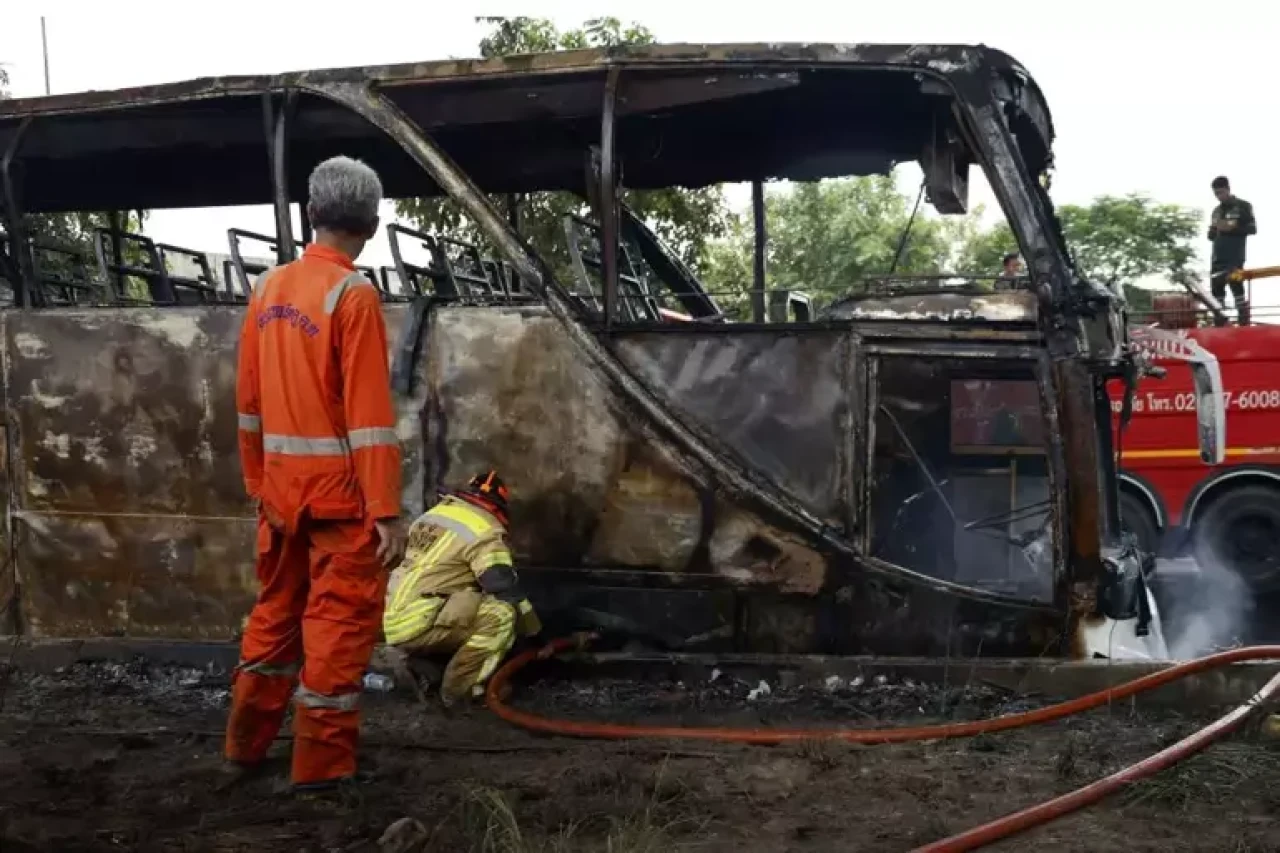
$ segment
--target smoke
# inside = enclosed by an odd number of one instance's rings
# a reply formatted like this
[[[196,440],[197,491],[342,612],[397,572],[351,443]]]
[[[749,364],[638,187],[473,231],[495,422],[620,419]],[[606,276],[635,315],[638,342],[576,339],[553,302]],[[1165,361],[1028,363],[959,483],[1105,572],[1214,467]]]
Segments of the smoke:
[[[1170,655],[1174,660],[1186,660],[1241,644],[1247,631],[1252,604],[1252,594],[1246,582],[1229,568],[1215,562],[1198,563],[1194,560],[1177,562],[1195,566],[1195,570],[1171,570],[1161,580],[1158,596],[1163,603],[1165,633]],[[1156,572],[1157,577],[1165,573],[1162,568]]]

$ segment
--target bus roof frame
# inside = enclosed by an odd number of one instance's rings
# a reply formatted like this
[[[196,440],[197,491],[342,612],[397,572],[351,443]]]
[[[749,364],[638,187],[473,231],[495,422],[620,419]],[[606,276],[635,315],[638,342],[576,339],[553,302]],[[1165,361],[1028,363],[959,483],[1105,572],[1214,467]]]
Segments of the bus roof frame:
[[[919,129],[892,131],[909,109],[923,110],[942,95],[971,101],[996,78],[1014,90],[1039,139],[1018,142],[1032,175],[1049,167],[1053,128],[1043,96],[1021,65],[1000,51],[975,46],[766,44],[694,45],[652,45],[245,76],[212,77],[152,86],[0,101],[0,149],[41,192],[21,193],[25,212],[215,206],[272,202],[269,171],[260,167],[265,140],[262,99],[296,94],[289,144],[311,149],[286,176],[292,197],[304,195],[308,161],[333,151],[355,149],[383,174],[388,198],[439,195],[440,189],[385,141],[362,139],[324,94],[336,87],[367,85],[386,95],[440,143],[484,191],[498,193],[581,188],[583,142],[600,128],[609,76],[622,75],[617,100],[621,164],[628,187],[697,186],[736,181],[883,173],[923,152]],[[669,137],[662,158],[648,156],[681,121],[698,123],[700,107],[709,124],[689,132],[706,135],[735,113],[730,101],[749,111],[772,90],[787,89],[791,100],[808,88],[796,75],[841,70],[911,73],[893,98],[893,112],[868,117],[879,138],[862,131],[858,138],[836,110],[795,109],[805,127],[775,126],[768,135],[734,137],[733,144],[680,159]],[[511,145],[482,157],[474,154],[496,123],[510,125]],[[772,153],[766,149],[791,135],[817,139],[836,131],[826,150],[803,145]],[[625,147],[640,123],[631,118],[662,119],[663,134],[639,135],[632,150]],[[860,144],[869,152],[859,159],[832,157],[833,145]],[[148,190],[136,177],[150,163],[167,178]],[[534,146],[521,127],[540,137],[564,136],[556,145]],[[856,83],[850,88],[865,95],[878,87]],[[913,89],[919,95],[914,106],[901,95]],[[811,162],[786,163],[799,152]],[[525,157],[512,157],[512,148],[528,150]]]

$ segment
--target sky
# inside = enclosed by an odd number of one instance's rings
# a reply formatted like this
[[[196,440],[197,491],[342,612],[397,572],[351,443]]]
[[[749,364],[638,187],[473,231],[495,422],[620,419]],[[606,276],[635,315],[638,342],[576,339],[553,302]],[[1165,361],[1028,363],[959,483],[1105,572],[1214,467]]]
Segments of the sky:
[[[473,56],[485,28],[474,21],[477,15],[529,15],[549,17],[565,28],[604,14],[643,23],[663,42],[805,41],[983,43],[1009,52],[1026,66],[1046,94],[1057,132],[1053,197],[1056,203],[1086,203],[1098,195],[1143,192],[1158,200],[1199,208],[1206,222],[1214,201],[1208,184],[1216,174],[1228,174],[1238,195],[1253,203],[1260,231],[1250,242],[1250,265],[1280,265],[1280,173],[1274,154],[1280,121],[1280,98],[1275,93],[1274,32],[1280,13],[1268,13],[1265,0],[1185,4],[1139,0],[1052,2],[989,0],[915,0],[909,3],[824,3],[805,0],[761,4],[648,0],[642,4],[587,3],[570,0],[508,4],[388,2],[334,5],[328,14],[318,5],[227,2],[201,4],[122,2],[94,5],[26,0],[20,12],[6,10],[0,36],[0,56],[18,96],[44,93],[39,16],[47,18],[51,89],[59,93],[159,83],[210,75],[256,73]],[[153,212],[146,232],[164,241],[222,253],[228,225],[271,231],[271,213],[267,208]],[[1256,284],[1255,303],[1280,304],[1280,279]],[[977,173],[970,201],[995,206]],[[367,260],[386,262],[385,247],[375,246]],[[1201,267],[1207,267],[1207,240],[1201,244]]]

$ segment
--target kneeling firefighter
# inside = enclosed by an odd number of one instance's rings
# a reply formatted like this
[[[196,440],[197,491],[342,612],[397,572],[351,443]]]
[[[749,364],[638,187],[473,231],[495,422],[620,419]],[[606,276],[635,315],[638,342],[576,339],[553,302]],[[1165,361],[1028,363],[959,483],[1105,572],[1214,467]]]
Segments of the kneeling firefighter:
[[[409,532],[405,558],[390,580],[383,623],[386,642],[411,654],[453,653],[441,683],[441,699],[447,705],[482,695],[485,683],[515,642],[517,632],[530,637],[542,631],[540,621],[519,585],[506,537],[509,489],[493,470],[472,477],[466,487],[448,495],[414,522]]]

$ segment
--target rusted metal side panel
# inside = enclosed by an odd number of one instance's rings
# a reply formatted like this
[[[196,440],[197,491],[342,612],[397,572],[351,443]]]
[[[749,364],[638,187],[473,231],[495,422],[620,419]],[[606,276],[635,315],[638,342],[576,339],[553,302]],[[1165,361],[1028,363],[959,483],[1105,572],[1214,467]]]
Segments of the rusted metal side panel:
[[[695,646],[740,642],[744,647],[794,650],[937,647],[937,626],[919,616],[922,591],[899,590],[897,611],[855,561],[825,553],[808,534],[763,517],[720,489],[715,475],[684,457],[584,360],[564,326],[542,308],[436,308],[425,323],[413,397],[397,400],[405,464],[404,511],[419,513],[439,486],[455,485],[474,468],[497,465],[513,485],[512,541],[540,604],[567,615],[604,611]],[[15,548],[23,630],[37,637],[115,635],[225,640],[235,634],[253,598],[253,525],[237,462],[234,384],[239,311],[233,308],[141,309],[15,312],[4,319],[6,400],[12,425]],[[851,338],[817,332],[794,337],[734,335],[712,344],[745,360],[741,368],[669,388],[709,396],[705,404],[677,396],[679,415],[721,436],[759,477],[802,472],[780,484],[839,520],[847,512],[851,421]],[[657,371],[678,365],[681,347],[698,347],[698,337],[673,334],[632,355]],[[389,344],[396,347],[413,309],[396,305],[386,311]],[[789,430],[810,456],[779,449]],[[538,567],[559,578],[554,587],[537,589]],[[897,612],[896,626],[878,641],[888,612]],[[767,457],[753,450],[753,440],[775,452],[799,455]],[[800,413],[795,424],[770,420],[788,411]],[[708,404],[738,422],[735,434]],[[816,460],[830,456],[830,472],[822,476]],[[754,393],[765,397],[758,410],[749,405]],[[666,379],[648,380],[663,394]]]
[[[16,572],[21,585],[24,622],[34,636],[145,635],[214,638],[231,636],[252,599],[252,522],[236,461],[235,344],[240,315],[237,310],[138,310],[10,313],[6,323],[8,404],[18,453],[11,470],[15,483]]]
[[[10,312],[5,317],[7,403],[16,453],[11,470],[16,500],[12,515],[17,538],[15,569],[22,593],[21,618],[24,630],[35,636],[129,635],[221,640],[236,634],[256,592],[253,565],[253,520],[238,464],[235,399],[236,347],[242,314],[236,307]],[[422,511],[423,481],[420,449],[422,392],[414,399],[398,400],[404,453],[404,511]],[[388,339],[392,347],[409,316],[407,306],[390,306],[387,312]],[[0,578],[0,602],[7,586]]]
[[[632,567],[666,573],[712,575],[746,588],[757,585],[815,595],[826,581],[827,563],[806,541],[766,524],[756,515],[718,497],[704,473],[686,468],[642,422],[622,408],[619,398],[578,355],[562,326],[543,309],[449,309],[435,311],[428,327],[426,347],[430,388],[426,442],[430,482],[440,486],[456,485],[472,470],[494,465],[505,474],[512,488],[512,543],[522,564],[562,567]],[[755,423],[767,426],[769,420],[759,413]],[[835,362],[835,355],[815,361]]]
[[[732,333],[680,334],[629,334],[616,339],[615,349],[625,365],[669,402],[675,414],[714,442],[725,446],[829,524],[843,528],[851,515],[851,490],[846,462],[853,410],[847,385],[847,366],[852,358],[851,336],[848,332],[808,331],[780,335],[775,331],[749,331]]]
[[[0,514],[0,597],[0,634],[17,634],[22,631],[21,608],[19,600],[15,562],[13,558],[9,509],[13,482],[10,469],[12,456],[10,420],[0,416]],[[7,361],[7,354],[0,348],[0,400],[6,399],[8,386],[6,372],[2,367]],[[0,312],[0,341],[5,338],[4,328],[10,312]]]
[[[400,443],[402,466],[401,515],[412,518],[425,511],[428,485],[426,481],[423,450],[424,413],[428,392],[425,360],[420,358],[413,367],[414,375],[412,390],[408,396],[397,394],[393,397],[397,413],[397,432]],[[384,305],[384,315],[387,331],[390,364],[395,364],[396,350],[406,329],[411,326],[413,307],[407,304]]]
[[[538,310],[462,309],[435,310],[427,327],[426,355],[430,396],[426,443],[430,483],[440,488],[461,485],[472,472],[492,466],[503,472],[513,492],[513,545],[524,560],[551,565],[578,565],[588,549],[600,509],[624,460],[622,428],[605,387],[586,369],[565,342],[562,328]]]
[[[30,635],[37,637],[129,636],[213,640],[230,639],[239,628],[255,594],[252,559],[254,527],[251,519],[206,519],[175,516],[142,516],[130,518],[85,514],[60,517],[45,512],[19,511],[18,567],[22,584],[23,611]]]

